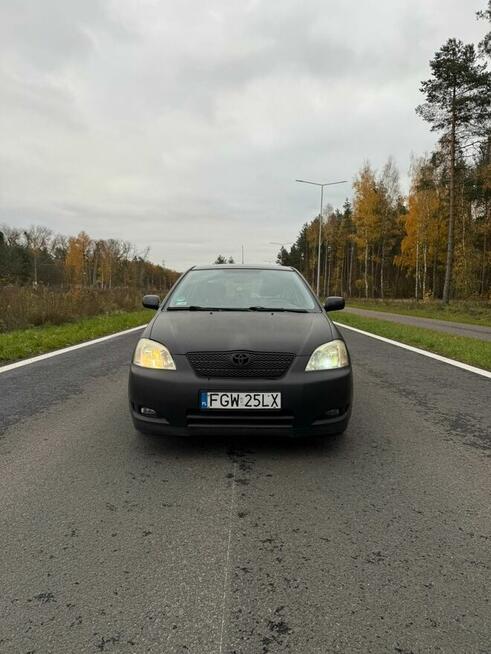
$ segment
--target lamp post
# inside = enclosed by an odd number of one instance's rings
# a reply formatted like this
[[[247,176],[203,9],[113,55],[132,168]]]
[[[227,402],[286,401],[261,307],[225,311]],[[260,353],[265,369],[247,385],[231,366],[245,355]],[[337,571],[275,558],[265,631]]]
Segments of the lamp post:
[[[320,290],[320,269],[322,230],[322,221],[323,203],[324,187],[327,186],[339,184],[348,182],[344,180],[334,182],[322,183],[306,180],[296,179],[295,181],[300,183],[304,183],[320,187],[321,191],[320,203],[319,226],[318,251],[317,274],[317,281],[316,288],[317,296],[319,296]]]

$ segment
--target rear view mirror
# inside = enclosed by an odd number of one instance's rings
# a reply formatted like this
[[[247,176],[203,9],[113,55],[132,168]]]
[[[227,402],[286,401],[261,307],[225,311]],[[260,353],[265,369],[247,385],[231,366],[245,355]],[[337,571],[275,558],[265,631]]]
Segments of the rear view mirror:
[[[341,310],[345,308],[345,301],[343,297],[335,296],[331,296],[326,299],[324,307],[326,311],[330,311]]]
[[[142,303],[145,308],[147,308],[157,310],[159,307],[160,303],[160,299],[158,295],[145,295],[143,298]]]

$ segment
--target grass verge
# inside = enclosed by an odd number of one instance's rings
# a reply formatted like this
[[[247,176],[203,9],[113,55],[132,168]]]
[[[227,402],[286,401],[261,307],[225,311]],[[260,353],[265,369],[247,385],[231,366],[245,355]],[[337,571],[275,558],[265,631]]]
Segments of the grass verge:
[[[382,312],[390,312],[398,314],[429,318],[469,324],[474,324],[491,327],[491,307],[490,303],[467,302],[463,301],[459,302],[455,302],[447,305],[435,301],[427,303],[413,301],[395,300],[362,300],[353,298],[348,300],[348,306],[364,309]]]
[[[406,325],[399,324],[372,318],[367,318],[351,314],[339,312],[332,318],[337,322],[398,341],[487,370],[491,370],[491,342],[443,333],[438,331]]]
[[[58,325],[49,325],[0,333],[0,365],[2,365],[48,352],[141,325],[149,322],[153,315],[153,311],[144,309],[132,312],[125,312],[101,315],[89,318],[85,318],[75,322]]]

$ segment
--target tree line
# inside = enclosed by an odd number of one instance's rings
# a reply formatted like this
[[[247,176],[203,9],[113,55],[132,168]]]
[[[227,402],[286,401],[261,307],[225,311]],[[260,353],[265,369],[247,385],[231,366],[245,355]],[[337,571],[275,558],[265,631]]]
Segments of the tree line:
[[[368,298],[402,297],[441,298],[446,304],[451,298],[490,297],[491,278],[491,74],[486,67],[491,55],[491,31],[477,46],[450,38],[430,60],[431,77],[420,84],[425,99],[415,110],[439,136],[434,151],[411,161],[409,193],[405,198],[400,190],[398,170],[391,156],[379,174],[365,161],[354,180],[354,200],[345,202],[342,210],[327,209],[324,216],[305,223],[291,249],[281,248],[277,259],[279,263],[296,266],[314,286],[318,262],[319,219],[322,221],[321,274],[321,294],[359,295]],[[491,24],[491,0],[486,9],[476,15]]]
[[[180,274],[164,266],[155,264],[148,260],[149,248],[139,253],[132,243],[115,239],[93,239],[83,231],[76,236],[66,236],[54,233],[45,226],[32,226],[27,229],[23,229],[2,225],[0,229],[0,285],[94,288],[99,289],[128,288],[168,290]]]

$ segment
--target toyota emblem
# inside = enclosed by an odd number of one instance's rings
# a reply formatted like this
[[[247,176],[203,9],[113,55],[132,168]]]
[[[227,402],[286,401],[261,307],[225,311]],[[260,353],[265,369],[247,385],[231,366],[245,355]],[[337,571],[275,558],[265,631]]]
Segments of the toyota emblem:
[[[243,367],[247,366],[250,362],[251,361],[251,357],[247,353],[239,352],[238,353],[234,353],[231,357],[232,364],[238,367]]]

